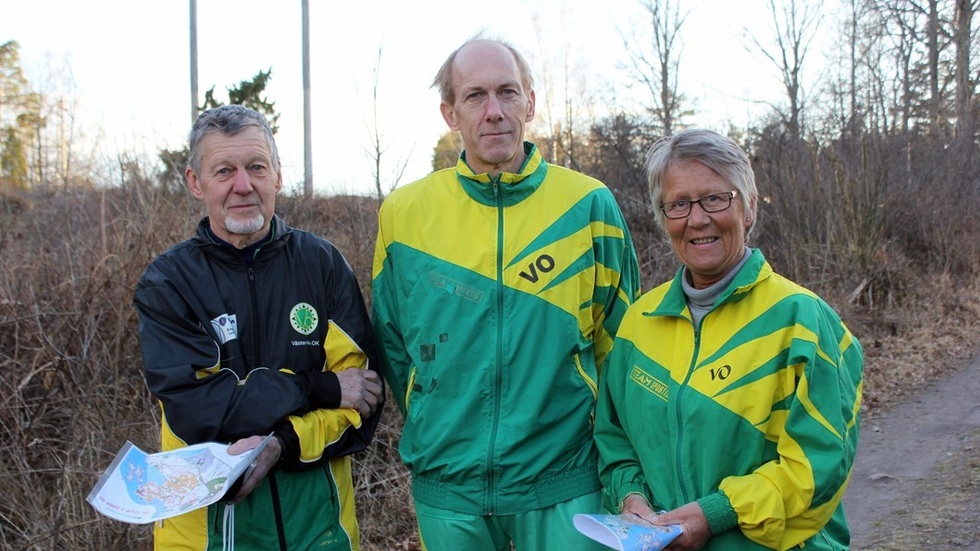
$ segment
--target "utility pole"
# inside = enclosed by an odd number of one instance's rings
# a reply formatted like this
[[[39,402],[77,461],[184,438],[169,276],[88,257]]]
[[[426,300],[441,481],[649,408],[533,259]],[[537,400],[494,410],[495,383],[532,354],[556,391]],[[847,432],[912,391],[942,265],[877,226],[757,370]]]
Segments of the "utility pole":
[[[190,73],[191,95],[191,125],[196,121],[198,113],[198,75],[197,52],[197,35],[196,0],[189,0],[189,6],[190,12],[189,16],[190,24]]]
[[[303,115],[304,119],[304,194],[305,198],[311,198],[313,193],[312,157],[311,134],[311,100],[309,42],[309,0],[301,0],[302,6],[302,57],[303,89],[304,97],[303,101],[304,109]]]

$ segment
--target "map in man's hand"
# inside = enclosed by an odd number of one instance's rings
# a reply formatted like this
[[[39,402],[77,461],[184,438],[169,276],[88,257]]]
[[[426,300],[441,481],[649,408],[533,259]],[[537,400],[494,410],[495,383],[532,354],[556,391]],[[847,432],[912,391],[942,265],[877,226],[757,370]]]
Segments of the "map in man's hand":
[[[254,460],[269,440],[268,436],[254,449],[239,455],[227,454],[228,444],[209,442],[165,452],[148,454],[128,440],[88,496],[87,500],[99,513],[116,520],[136,524],[148,523],[182,514],[211,504],[222,498],[230,486],[248,471]]]

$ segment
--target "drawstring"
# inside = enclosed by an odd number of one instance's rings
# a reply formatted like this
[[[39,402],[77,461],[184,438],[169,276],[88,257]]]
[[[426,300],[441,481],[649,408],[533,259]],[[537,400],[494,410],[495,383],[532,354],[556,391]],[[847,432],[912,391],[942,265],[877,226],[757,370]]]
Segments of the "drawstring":
[[[234,551],[234,531],[235,527],[234,512],[234,503],[227,503],[224,510],[222,530],[222,551]]]

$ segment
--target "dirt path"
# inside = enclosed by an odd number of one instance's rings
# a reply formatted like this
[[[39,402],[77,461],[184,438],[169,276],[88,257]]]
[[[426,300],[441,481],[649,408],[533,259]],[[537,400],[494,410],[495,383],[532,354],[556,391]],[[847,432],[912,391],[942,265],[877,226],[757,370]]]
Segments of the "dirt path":
[[[852,535],[852,550],[857,551],[884,551],[912,549],[949,550],[980,550],[980,355],[962,368],[932,386],[922,389],[899,405],[877,414],[863,425],[852,479],[844,500]]]

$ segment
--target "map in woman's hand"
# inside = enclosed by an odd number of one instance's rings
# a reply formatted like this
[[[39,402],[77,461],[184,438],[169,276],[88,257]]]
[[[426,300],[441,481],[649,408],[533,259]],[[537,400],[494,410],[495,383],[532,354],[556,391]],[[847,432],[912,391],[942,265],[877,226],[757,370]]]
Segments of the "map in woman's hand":
[[[682,527],[678,525],[661,526],[649,524],[634,516],[603,514],[576,514],[573,518],[574,525],[579,532],[600,543],[618,551],[659,551],[666,547],[672,540],[682,533]]]
[[[268,436],[256,448],[239,455],[227,454],[228,444],[209,442],[169,451],[149,454],[127,441],[86,499],[97,511],[110,518],[128,523],[143,524],[175,516],[213,503],[222,498],[230,486],[247,472],[268,441]]]

